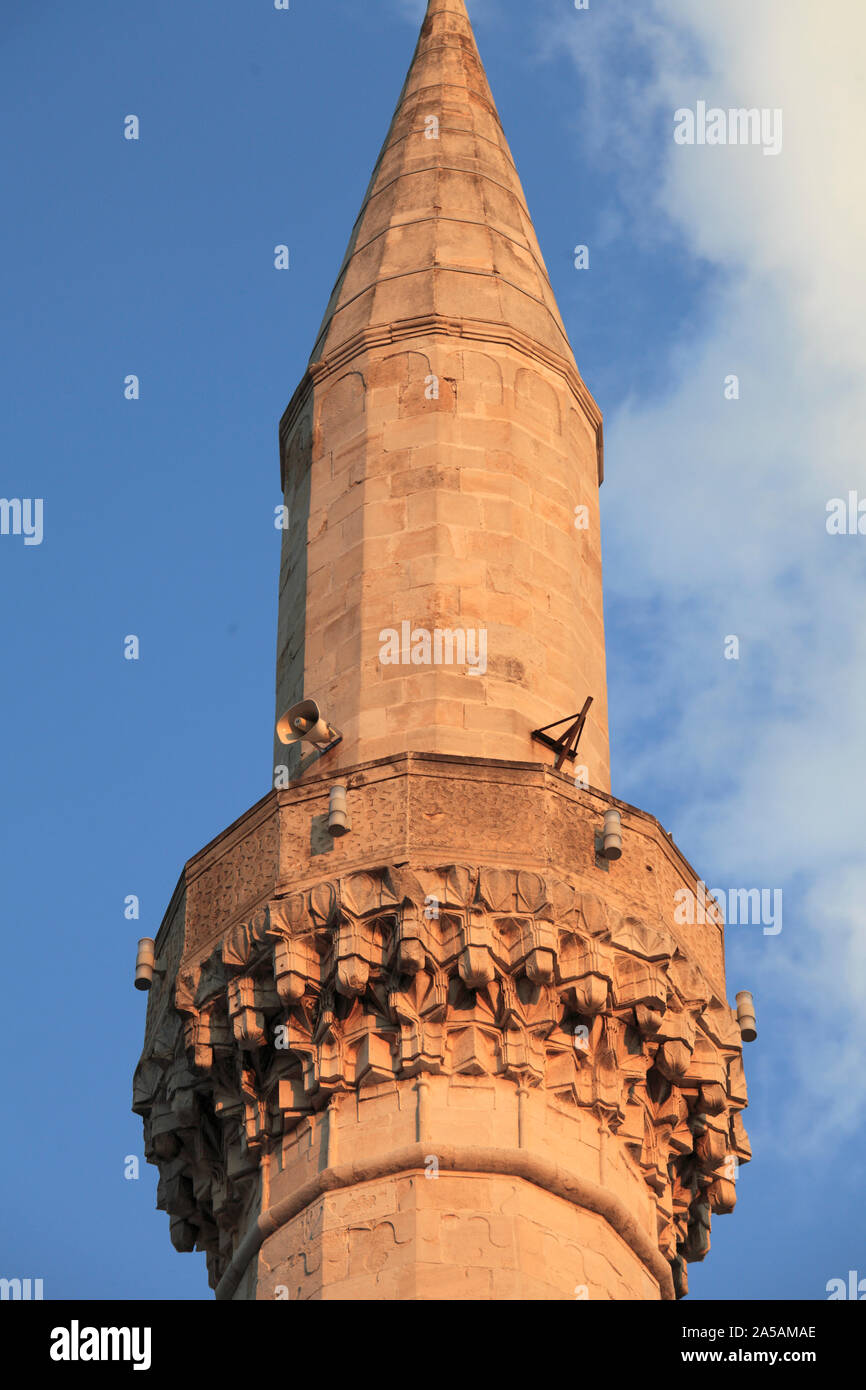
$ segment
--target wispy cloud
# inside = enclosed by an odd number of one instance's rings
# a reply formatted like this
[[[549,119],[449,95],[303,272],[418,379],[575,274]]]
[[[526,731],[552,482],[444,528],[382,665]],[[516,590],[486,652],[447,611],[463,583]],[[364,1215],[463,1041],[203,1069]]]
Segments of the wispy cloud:
[[[866,99],[859,70],[866,41],[866,15],[858,0],[838,0],[831,23],[809,0],[732,0],[724,6],[695,5],[692,0],[610,1],[583,14],[549,10],[540,35],[543,53],[568,53],[582,77],[581,129],[597,160],[620,172],[615,202],[641,214],[641,237],[678,238],[685,256],[706,259],[723,272],[710,323],[673,353],[663,398],[631,402],[606,422],[608,475],[604,490],[606,595],[618,612],[637,596],[655,602],[656,648],[648,685],[632,690],[630,718],[676,700],[678,719],[649,745],[634,742],[621,776],[650,809],[657,781],[679,782],[678,804],[696,862],[725,867],[728,883],[786,887],[785,931],[745,956],[731,943],[729,975],[748,958],[748,979],[730,980],[732,988],[749,986],[788,1030],[771,1041],[780,1076],[796,1083],[798,1101],[780,1109],[779,1143],[803,1142],[804,1118],[819,1143],[866,1118],[861,1019],[866,986],[864,811],[866,636],[862,619],[866,536],[827,536],[825,502],[854,488],[866,500],[866,257],[866,190],[861,168]],[[702,100],[720,107],[782,108],[785,144],[777,159],[751,147],[679,147],[673,141],[674,112]],[[741,661],[724,661],[723,640],[730,633],[741,638]],[[740,378],[740,400],[725,401],[723,383],[731,373]]]

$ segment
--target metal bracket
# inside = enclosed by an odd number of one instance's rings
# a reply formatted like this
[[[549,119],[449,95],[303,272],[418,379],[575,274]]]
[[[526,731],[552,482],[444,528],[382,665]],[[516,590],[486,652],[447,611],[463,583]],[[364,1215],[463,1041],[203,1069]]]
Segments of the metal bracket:
[[[557,752],[558,756],[554,769],[559,771],[566,760],[574,762],[579,741],[585,725],[589,709],[593,701],[593,697],[589,696],[579,714],[562,719],[532,732],[532,738]],[[568,722],[573,721],[565,732],[554,739],[546,732]]]

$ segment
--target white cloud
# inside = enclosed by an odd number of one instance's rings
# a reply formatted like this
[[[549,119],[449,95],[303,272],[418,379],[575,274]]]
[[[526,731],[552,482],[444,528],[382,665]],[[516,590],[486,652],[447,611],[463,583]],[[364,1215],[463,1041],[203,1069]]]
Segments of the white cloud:
[[[749,978],[729,985],[752,988],[773,1015],[801,1021],[768,1042],[781,1072],[792,1069],[799,1095],[787,1094],[772,1122],[778,1143],[790,1143],[808,1118],[809,1135],[834,1137],[866,1116],[861,1014],[866,990],[864,815],[866,636],[862,619],[866,537],[828,537],[825,502],[854,488],[866,499],[866,254],[866,194],[862,148],[866,102],[860,70],[866,45],[866,11],[859,0],[837,0],[831,17],[808,0],[732,0],[714,7],[689,0],[613,0],[608,6],[550,22],[543,37],[547,53],[566,46],[583,78],[582,130],[597,160],[621,171],[620,200],[660,237],[677,235],[687,255],[707,259],[724,272],[709,325],[670,357],[668,391],[658,401],[634,401],[606,421],[605,582],[608,598],[625,603],[631,594],[660,599],[659,642],[651,689],[634,690],[634,712],[676,701],[682,712],[671,737],[646,748],[626,770],[630,788],[650,789],[660,766],[682,773],[680,838],[696,861],[728,866],[737,885],[786,886],[785,929],[748,956]],[[701,100],[722,107],[783,108],[784,145],[778,158],[765,157],[759,148],[678,147],[673,142],[673,112]],[[722,639],[731,632],[743,639],[740,663],[722,660]],[[722,385],[729,372],[741,377],[741,400],[725,402]],[[642,56],[641,78],[629,77],[622,53]]]

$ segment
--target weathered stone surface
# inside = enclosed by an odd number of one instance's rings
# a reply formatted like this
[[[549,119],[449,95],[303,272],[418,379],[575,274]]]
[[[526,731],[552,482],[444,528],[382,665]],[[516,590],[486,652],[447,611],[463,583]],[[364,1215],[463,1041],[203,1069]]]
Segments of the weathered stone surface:
[[[185,876],[186,918],[170,913],[157,941],[157,969],[176,989],[153,996],[145,1053],[137,1075],[136,1107],[146,1118],[147,1152],[165,1175],[160,1204],[182,1223],[181,1240],[207,1248],[213,1283],[225,1276],[258,1200],[262,1167],[269,1177],[269,1211],[352,1162],[346,1193],[361,1184],[375,1210],[383,1189],[417,1165],[422,1144],[418,1192],[462,1190],[466,1171],[502,1173],[521,1187],[520,1204],[548,1211],[557,1239],[607,1223],[620,1258],[579,1279],[568,1261],[526,1296],[565,1297],[588,1281],[596,1297],[658,1297],[669,1289],[623,1226],[625,1214],[664,1262],[706,1254],[710,1210],[729,1211],[734,1199],[731,1163],[750,1157],[742,1128],[741,1040],[725,998],[719,925],[678,925],[673,890],[664,902],[646,880],[696,889],[696,877],[656,821],[622,802],[624,857],[605,871],[596,861],[593,836],[611,800],[543,767],[505,767],[476,760],[417,755],[359,767],[346,778],[353,830],[324,855],[313,853],[310,831],[329,795],[330,776],[270,796],[192,862]],[[297,1290],[290,1296],[379,1297],[398,1280],[398,1259],[358,1295],[366,1255],[320,1288],[286,1251],[311,1220],[303,1206],[286,1222],[293,1232],[263,1245],[258,1279]],[[281,870],[257,906],[239,910],[235,869],[247,842],[266,845]],[[427,1264],[413,1243],[399,1288],[410,1289]],[[513,1223],[508,1226],[514,1284],[536,1275],[521,1261]],[[582,1183],[598,1186],[616,1203],[614,1214],[593,1209]],[[494,854],[486,836],[507,781],[510,813],[497,815]],[[386,1253],[390,1238],[383,1234],[358,1246]],[[346,1203],[321,1193],[333,1221]],[[207,874],[224,892],[193,892]],[[438,1164],[436,1178],[424,1176],[430,1158]]]
[[[527,760],[538,757],[531,730],[576,713],[590,694],[594,699],[580,751],[591,785],[610,789],[598,488],[601,472],[601,415],[579,375],[463,5],[430,6],[406,85],[362,208],[304,380],[281,422],[285,502],[292,522],[283,539],[277,669],[277,716],[305,695],[338,712],[344,743],[333,753],[335,767],[412,749]],[[488,653],[484,674],[467,677],[465,666],[381,664],[382,633],[405,622],[415,629],[485,633]],[[298,770],[297,756],[275,744],[275,763]],[[586,529],[575,528],[577,507],[586,507]]]

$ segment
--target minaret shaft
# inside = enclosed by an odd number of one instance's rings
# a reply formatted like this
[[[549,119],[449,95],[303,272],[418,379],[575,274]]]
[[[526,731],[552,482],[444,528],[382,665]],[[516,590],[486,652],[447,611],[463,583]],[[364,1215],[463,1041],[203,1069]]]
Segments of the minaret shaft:
[[[602,419],[578,373],[463,4],[431,8],[319,335],[310,369],[284,417],[281,433],[285,500],[291,522],[283,541],[277,669],[277,717],[305,695],[331,710],[344,735],[334,767],[404,751],[473,754],[526,761],[538,756],[531,731],[578,712],[589,695],[593,700],[578,762],[585,783],[610,789],[598,491]],[[298,771],[277,746],[277,762]]]

